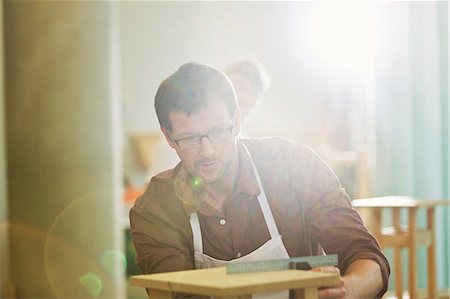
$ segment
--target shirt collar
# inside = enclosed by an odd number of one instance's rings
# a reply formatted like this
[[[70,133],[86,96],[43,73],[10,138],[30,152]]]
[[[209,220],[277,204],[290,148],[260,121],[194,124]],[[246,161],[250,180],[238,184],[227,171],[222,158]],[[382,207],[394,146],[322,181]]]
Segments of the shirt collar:
[[[202,205],[202,198],[204,198],[201,186],[196,186],[194,182],[195,180],[184,165],[182,163],[175,175],[173,185],[176,196],[182,203],[187,215],[189,215],[195,211],[199,210],[203,210]],[[239,193],[245,193],[251,195],[258,196],[260,193],[260,189],[255,175],[253,171],[251,160],[247,153],[243,147],[242,142],[238,140],[237,146],[238,146],[239,167],[238,172],[238,177],[235,192],[232,197],[234,199],[239,197]]]

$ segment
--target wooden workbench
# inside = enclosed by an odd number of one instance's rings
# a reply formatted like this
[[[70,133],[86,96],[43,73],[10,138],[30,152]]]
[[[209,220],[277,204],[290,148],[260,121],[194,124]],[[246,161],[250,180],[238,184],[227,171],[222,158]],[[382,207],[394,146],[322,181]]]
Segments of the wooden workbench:
[[[288,290],[294,290],[295,298],[318,299],[318,287],[333,285],[339,283],[339,275],[334,273],[326,273],[310,271],[294,270],[233,274],[227,275],[225,266],[217,268],[172,272],[146,275],[132,276],[130,282],[131,285],[148,288],[150,297],[163,299],[172,298],[172,293],[177,292],[200,295],[213,296],[217,298],[251,298],[251,294]]]

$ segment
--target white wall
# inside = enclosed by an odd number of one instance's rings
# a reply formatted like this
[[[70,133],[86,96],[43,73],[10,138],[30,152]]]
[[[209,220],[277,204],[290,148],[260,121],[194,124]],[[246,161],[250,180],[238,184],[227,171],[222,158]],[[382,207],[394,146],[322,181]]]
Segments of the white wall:
[[[160,82],[182,64],[189,61],[201,61],[221,68],[240,57],[255,57],[264,64],[271,79],[272,83],[263,106],[257,115],[244,124],[244,130],[253,135],[280,134],[308,142],[308,132],[322,117],[317,107],[317,100],[322,99],[353,97],[355,93],[361,97],[364,80],[352,73],[345,76],[322,62],[311,42],[310,17],[318,6],[307,2],[132,2],[120,4],[120,27],[122,39],[122,65],[125,132],[155,131],[159,128],[153,106],[154,95]],[[365,127],[360,126],[353,130],[362,136],[358,130]],[[348,90],[350,81],[354,83],[352,90]]]

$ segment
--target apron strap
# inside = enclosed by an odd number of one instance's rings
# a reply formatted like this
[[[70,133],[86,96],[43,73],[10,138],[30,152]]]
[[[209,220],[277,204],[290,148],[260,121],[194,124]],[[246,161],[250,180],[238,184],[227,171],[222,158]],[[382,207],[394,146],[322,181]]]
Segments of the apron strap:
[[[203,254],[203,246],[201,232],[200,225],[198,217],[197,212],[195,212],[190,215],[190,222],[193,235],[193,237],[194,251]]]
[[[242,143],[241,143],[246,152],[250,159],[255,176],[261,193],[257,196],[259,204],[271,237],[272,239],[281,235],[279,232],[272,213],[269,204],[263,187],[255,164],[251,156],[247,147]],[[203,246],[200,225],[197,213],[193,212],[190,216],[190,222],[193,235],[193,241],[195,253],[196,252],[203,254]]]
[[[256,177],[260,191],[260,195],[258,196],[258,200],[269,231],[272,238],[276,237],[280,235],[268,202],[264,189],[261,182],[260,177],[255,164],[252,158],[248,149],[244,144],[245,143],[241,143],[242,145],[249,157],[252,165],[253,171]]]

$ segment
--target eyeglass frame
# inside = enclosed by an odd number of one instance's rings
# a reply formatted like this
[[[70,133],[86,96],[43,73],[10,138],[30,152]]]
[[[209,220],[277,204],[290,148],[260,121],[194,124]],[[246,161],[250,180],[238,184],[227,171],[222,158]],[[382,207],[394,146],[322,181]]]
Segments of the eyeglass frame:
[[[195,134],[191,136],[175,139],[171,136],[170,135],[170,140],[176,144],[181,150],[188,150],[200,148],[202,140],[206,137],[209,141],[215,144],[222,142],[223,142],[227,139],[216,141],[210,138],[210,135],[215,132],[221,131],[222,132],[229,131],[230,133],[230,137],[232,136],[232,132],[234,128],[234,124],[231,124],[230,126],[222,128],[218,128],[210,130],[210,131],[205,134]],[[195,140],[193,139],[198,138],[198,144],[192,147],[186,147],[188,148],[179,145],[179,141],[190,139]]]

